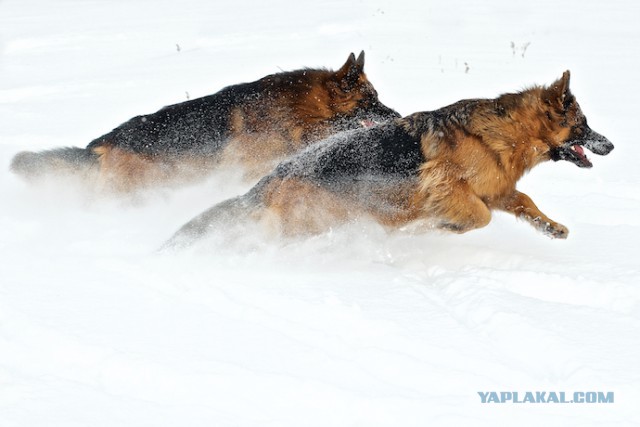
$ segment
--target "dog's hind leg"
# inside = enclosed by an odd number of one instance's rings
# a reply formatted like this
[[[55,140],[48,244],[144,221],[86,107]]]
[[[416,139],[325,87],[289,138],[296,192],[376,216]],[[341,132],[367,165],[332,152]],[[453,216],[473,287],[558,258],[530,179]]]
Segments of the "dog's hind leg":
[[[511,196],[506,198],[496,207],[513,214],[517,217],[525,220],[546,235],[553,238],[567,239],[569,231],[565,226],[554,221],[541,212],[529,196],[516,190]]]
[[[263,202],[265,207],[265,212],[261,219],[267,222],[269,226],[283,236],[304,235],[318,234],[329,230],[333,227],[358,216],[361,212],[354,203],[314,182],[297,178],[274,179],[269,185],[265,187]]]

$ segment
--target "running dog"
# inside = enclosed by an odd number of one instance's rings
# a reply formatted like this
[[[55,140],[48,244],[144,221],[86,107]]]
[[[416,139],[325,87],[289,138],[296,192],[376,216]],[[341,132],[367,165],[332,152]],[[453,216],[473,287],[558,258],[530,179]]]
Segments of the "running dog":
[[[543,162],[565,160],[585,169],[593,166],[585,154],[585,148],[598,155],[607,155],[614,147],[608,139],[592,130],[569,87],[570,74],[567,70],[561,78],[548,87],[536,86],[518,93],[505,94],[497,98],[464,100],[435,111],[417,113],[366,129],[348,131],[328,138],[280,165],[246,194],[218,204],[183,226],[166,246],[186,246],[219,225],[235,222],[243,218],[264,221],[276,226],[284,235],[319,233],[340,223],[364,216],[372,218],[389,227],[398,228],[415,222],[460,233],[486,226],[490,222],[492,209],[506,211],[526,221],[551,238],[566,239],[569,229],[541,212],[530,197],[516,189],[517,181],[530,169]]]
[[[261,177],[281,161],[314,142],[340,131],[399,117],[398,113],[380,102],[376,91],[364,73],[364,51],[356,58],[352,52],[344,65],[337,71],[322,69],[304,69],[270,75],[254,82],[229,86],[212,95],[165,107],[155,113],[135,117],[88,144],[86,148],[68,147],[39,152],[21,152],[14,157],[10,168],[16,173],[30,179],[46,176],[55,173],[76,174],[93,184],[95,175],[100,188],[121,192],[127,192],[161,183],[189,180],[205,176],[214,168],[221,165],[241,166],[249,177]]]

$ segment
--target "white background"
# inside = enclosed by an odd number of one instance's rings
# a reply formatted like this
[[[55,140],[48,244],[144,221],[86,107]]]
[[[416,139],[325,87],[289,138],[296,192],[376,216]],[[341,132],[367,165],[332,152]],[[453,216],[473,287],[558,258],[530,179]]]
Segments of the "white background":
[[[640,421],[640,334],[640,172],[638,135],[639,1],[359,1],[307,2],[287,0],[75,1],[0,0],[0,426],[288,426],[637,425]],[[557,79],[566,68],[572,70],[572,88],[593,129],[607,136],[617,147],[608,157],[590,156],[595,167],[587,171],[567,162],[542,164],[518,183],[547,214],[571,229],[568,241],[551,241],[524,223],[499,212],[487,228],[460,236],[440,233],[387,232],[377,225],[362,221],[314,238],[282,242],[255,238],[251,230],[230,242],[213,240],[191,251],[164,254],[154,252],[180,225],[214,203],[247,190],[234,174],[219,173],[206,182],[176,191],[156,191],[135,199],[91,198],[65,181],[30,187],[7,170],[16,151],[83,145],[133,116],[216,91],[229,84],[251,81],[270,73],[307,66],[336,68],[360,49],[366,50],[366,70],[384,102],[403,114],[434,109],[464,98],[488,97]],[[476,391],[615,391],[614,405],[482,405]]]

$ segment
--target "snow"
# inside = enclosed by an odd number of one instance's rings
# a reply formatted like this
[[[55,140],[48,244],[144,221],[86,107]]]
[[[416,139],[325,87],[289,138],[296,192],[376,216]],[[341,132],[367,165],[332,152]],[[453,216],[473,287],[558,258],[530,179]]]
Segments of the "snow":
[[[640,3],[632,1],[490,1],[296,2],[292,0],[215,2],[204,1],[4,0],[0,8],[0,426],[290,426],[639,425],[640,242],[640,150],[635,140]],[[7,171],[15,152],[85,144],[131,117],[270,73],[308,66],[339,67],[351,51],[367,51],[366,70],[384,102],[404,114],[437,108],[462,98],[489,97],[535,84],[552,83],[566,68],[572,71],[572,88],[593,129],[608,137],[617,147],[608,157],[590,156],[595,167],[584,171],[567,162],[542,164],[518,184],[550,217],[570,227],[568,241],[550,240],[508,215],[497,213],[488,227],[466,234],[386,232],[378,225],[361,221],[313,238],[277,241],[256,237],[251,229],[231,240],[221,235],[192,250],[160,254],[156,249],[184,222],[215,203],[248,189],[236,175],[220,172],[204,183],[173,191],[157,191],[135,199],[91,198],[66,181],[31,187]],[[614,404],[481,404],[477,391],[615,391]]]

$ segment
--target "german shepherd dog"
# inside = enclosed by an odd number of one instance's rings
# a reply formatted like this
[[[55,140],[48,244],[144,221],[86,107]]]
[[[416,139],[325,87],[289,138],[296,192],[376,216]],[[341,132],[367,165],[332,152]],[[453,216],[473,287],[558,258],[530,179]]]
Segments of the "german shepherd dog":
[[[341,222],[363,216],[371,217],[385,225],[396,228],[418,221],[424,225],[462,233],[488,225],[493,209],[510,212],[552,238],[568,238],[568,228],[544,215],[527,195],[516,190],[516,182],[531,168],[547,160],[565,160],[585,169],[593,166],[585,154],[584,147],[598,155],[607,155],[615,147],[606,138],[592,130],[569,88],[570,74],[567,70],[561,78],[548,87],[536,87],[496,98],[464,100],[435,111],[417,113],[366,129],[350,131],[330,137],[280,165],[245,195],[220,203],[183,226],[166,246],[186,246],[217,225],[245,218],[275,223],[283,234],[318,233]]]
[[[255,82],[229,86],[212,95],[165,107],[155,113],[134,117],[108,133],[94,140],[85,148],[67,147],[37,153],[21,152],[14,157],[10,168],[15,172],[29,178],[60,172],[83,174],[96,171],[103,188],[124,192],[163,182],[201,177],[219,164],[241,165],[249,175],[258,178],[271,170],[280,161],[313,142],[340,131],[399,117],[398,113],[380,102],[376,91],[364,73],[364,51],[356,58],[352,52],[344,65],[335,72],[324,69],[306,69],[269,75]]]

